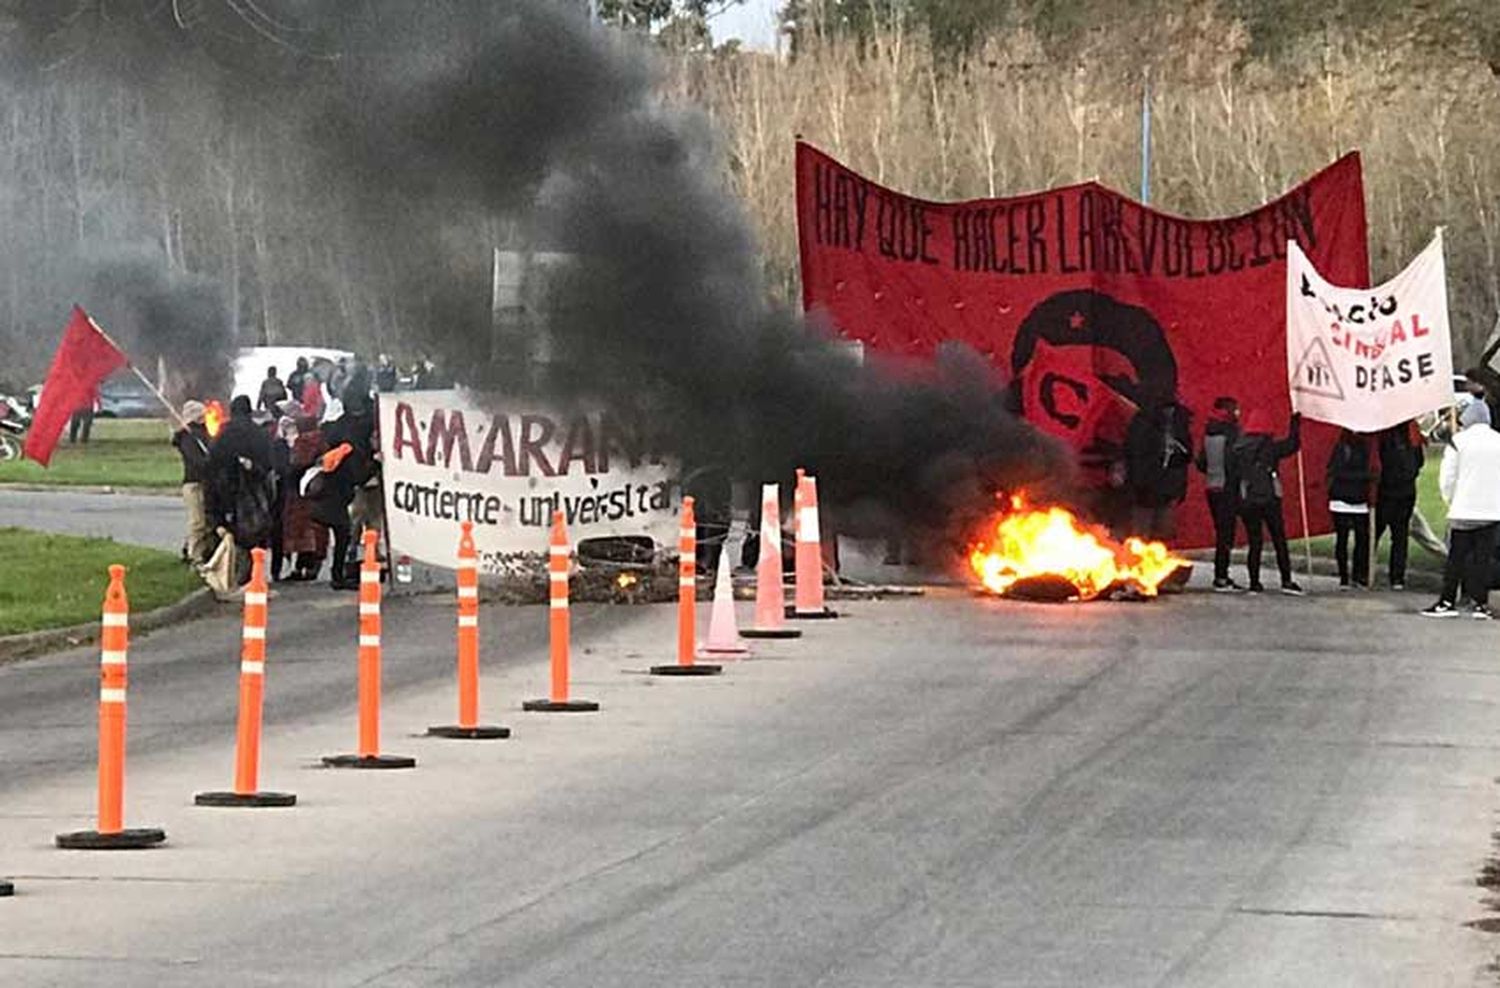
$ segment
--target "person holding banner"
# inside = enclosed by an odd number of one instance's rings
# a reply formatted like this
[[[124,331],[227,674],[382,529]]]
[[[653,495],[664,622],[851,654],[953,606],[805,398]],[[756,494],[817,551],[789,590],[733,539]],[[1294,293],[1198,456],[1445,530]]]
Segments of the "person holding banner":
[[[1392,590],[1404,590],[1411,523],[1417,500],[1417,479],[1425,460],[1423,439],[1416,422],[1412,420],[1382,431],[1378,438],[1379,470],[1376,509],[1376,532],[1372,551],[1376,550],[1385,531],[1390,529],[1391,539],[1388,568],[1388,579]]]
[[[1283,519],[1282,497],[1283,491],[1278,469],[1281,460],[1296,453],[1300,447],[1300,413],[1292,413],[1288,435],[1281,439],[1273,438],[1269,414],[1256,408],[1246,415],[1244,434],[1236,442],[1234,448],[1235,469],[1239,479],[1241,517],[1246,529],[1248,541],[1247,565],[1250,593],[1263,592],[1260,575],[1264,532],[1270,534],[1281,579],[1281,593],[1301,597],[1305,591],[1293,580],[1290,556]]]
[[[1370,543],[1369,492],[1373,478],[1368,438],[1345,428],[1330,453],[1325,480],[1329,501],[1329,510],[1335,526],[1335,554],[1341,590],[1349,590],[1353,586],[1368,588]],[[1352,533],[1354,543],[1352,576],[1350,570],[1349,537]]]
[[[1215,535],[1214,577],[1212,587],[1215,592],[1234,592],[1241,588],[1229,577],[1229,566],[1239,508],[1239,480],[1234,467],[1233,447],[1240,437],[1240,408],[1237,400],[1229,396],[1220,396],[1214,400],[1212,415],[1205,427],[1204,438],[1195,458],[1196,467],[1205,475],[1206,495]]]
[[[1488,621],[1492,616],[1488,601],[1490,572],[1500,530],[1500,434],[1489,427],[1487,410],[1481,401],[1466,406],[1460,417],[1460,428],[1443,458],[1439,482],[1440,490],[1449,507],[1449,549],[1439,601],[1420,612],[1424,616],[1443,618],[1458,616],[1457,596],[1460,585],[1473,603],[1472,618]]]

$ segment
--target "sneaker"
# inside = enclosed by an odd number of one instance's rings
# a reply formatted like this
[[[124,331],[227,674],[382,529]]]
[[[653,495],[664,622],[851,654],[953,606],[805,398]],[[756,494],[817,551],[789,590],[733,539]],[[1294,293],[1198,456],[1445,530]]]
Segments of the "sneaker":
[[[1453,604],[1443,600],[1440,600],[1429,607],[1422,610],[1418,613],[1424,616],[1441,618],[1456,617],[1460,614]]]
[[[1251,582],[1248,587],[1247,592],[1254,594],[1262,593],[1264,589],[1263,585],[1258,582]]]
[[[1470,612],[1470,618],[1477,620],[1482,620],[1487,621],[1493,618],[1492,609],[1487,605],[1476,605]]]
[[[1281,588],[1281,593],[1285,595],[1294,596],[1305,596],[1305,591],[1294,581],[1287,581],[1282,583]]]
[[[1389,588],[1393,591],[1403,591],[1407,588],[1404,582],[1393,582]]]
[[[1340,582],[1338,587],[1339,591],[1350,591],[1352,588],[1351,584],[1346,580]]]
[[[1213,592],[1220,593],[1231,593],[1240,591],[1242,588],[1231,579],[1228,578],[1214,579],[1212,586]]]

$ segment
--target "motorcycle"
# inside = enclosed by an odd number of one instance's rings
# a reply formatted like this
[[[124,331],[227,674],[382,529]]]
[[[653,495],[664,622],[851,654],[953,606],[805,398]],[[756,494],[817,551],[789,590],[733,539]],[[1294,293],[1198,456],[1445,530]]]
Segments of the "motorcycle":
[[[32,421],[32,413],[27,404],[14,396],[0,395],[0,461],[9,461],[19,459],[22,454],[24,436]]]

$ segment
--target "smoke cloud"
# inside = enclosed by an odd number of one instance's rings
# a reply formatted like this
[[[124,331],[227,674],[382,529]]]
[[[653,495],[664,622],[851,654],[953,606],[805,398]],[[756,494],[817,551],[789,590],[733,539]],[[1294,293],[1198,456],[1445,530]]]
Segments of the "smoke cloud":
[[[173,4],[142,3],[128,30],[114,22],[116,72],[137,86],[191,81],[229,113],[299,113],[322,195],[337,196],[371,248],[370,271],[392,279],[419,344],[466,385],[501,399],[529,386],[555,401],[597,401],[649,424],[660,448],[682,457],[689,470],[715,465],[748,482],[787,478],[795,465],[816,473],[824,499],[845,506],[843,525],[874,531],[899,523],[918,531],[949,529],[991,509],[996,490],[1061,483],[1069,473],[1061,450],[1006,412],[994,371],[977,353],[954,348],[926,368],[892,364],[870,355],[861,365],[823,329],[769,302],[748,220],[722,183],[716,137],[704,116],[661,100],[658,67],[640,44],[587,23],[578,7],[556,0],[462,0],[218,3],[203,0],[191,26],[171,22]],[[526,243],[573,257],[552,280],[545,318],[551,356],[540,378],[521,367],[514,346],[490,324],[488,257],[455,249],[456,232],[478,216],[510,225]],[[23,2],[12,9],[31,48],[56,47],[81,28],[56,11],[67,4]],[[396,268],[374,262],[377,249],[403,258]]]

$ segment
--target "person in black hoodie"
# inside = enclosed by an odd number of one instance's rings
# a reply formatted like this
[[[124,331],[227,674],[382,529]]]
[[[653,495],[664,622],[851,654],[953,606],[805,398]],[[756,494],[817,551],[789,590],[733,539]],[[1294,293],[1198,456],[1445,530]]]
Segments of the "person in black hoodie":
[[[369,479],[372,466],[374,423],[368,400],[356,398],[340,418],[325,424],[323,432],[331,451],[324,458],[324,475],[317,480],[316,489],[310,492],[313,521],[329,529],[333,541],[330,586],[336,590],[358,590],[358,573],[350,578],[349,556],[352,531],[350,508],[358,488]]]
[[[1126,442],[1126,481],[1130,491],[1132,510],[1128,534],[1143,535],[1153,539],[1168,539],[1173,534],[1172,511],[1186,496],[1188,466],[1192,460],[1189,412],[1176,401],[1161,401],[1143,408],[1135,415],[1127,429]]]
[[[1387,528],[1392,532],[1388,568],[1388,577],[1392,590],[1404,590],[1405,582],[1410,526],[1417,499],[1417,480],[1425,460],[1423,439],[1416,422],[1410,421],[1383,431],[1378,438],[1379,474],[1376,513],[1376,546]]]
[[[1217,592],[1231,592],[1241,589],[1229,576],[1229,567],[1239,506],[1239,479],[1235,469],[1233,449],[1240,436],[1238,403],[1233,397],[1219,396],[1213,403],[1213,415],[1206,424],[1204,439],[1196,455],[1196,466],[1205,476],[1206,495],[1215,533],[1215,548],[1213,590]]]
[[[210,448],[208,467],[211,491],[211,514],[215,525],[225,528],[233,535],[238,554],[236,571],[242,584],[249,576],[248,553],[251,548],[268,546],[272,528],[272,460],[270,439],[265,430],[254,422],[251,402],[248,396],[240,395],[231,401],[230,418]]]
[[[1292,578],[1290,556],[1283,522],[1282,490],[1277,468],[1280,460],[1295,453],[1300,446],[1300,413],[1292,414],[1288,436],[1282,439],[1272,438],[1269,415],[1257,408],[1247,415],[1243,434],[1234,445],[1234,468],[1239,479],[1240,511],[1247,532],[1248,542],[1247,564],[1250,593],[1261,592],[1260,571],[1264,531],[1270,533],[1281,578],[1281,589],[1284,594],[1300,596],[1305,592]]]
[[[1335,527],[1335,553],[1341,589],[1368,586],[1370,542],[1369,535],[1370,488],[1372,475],[1369,438],[1345,429],[1331,451],[1326,470],[1325,481],[1330,511]],[[1349,535],[1353,534],[1353,573],[1350,572]]]

